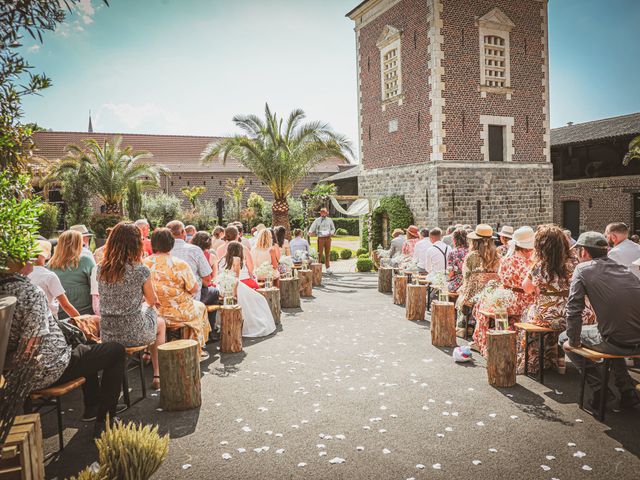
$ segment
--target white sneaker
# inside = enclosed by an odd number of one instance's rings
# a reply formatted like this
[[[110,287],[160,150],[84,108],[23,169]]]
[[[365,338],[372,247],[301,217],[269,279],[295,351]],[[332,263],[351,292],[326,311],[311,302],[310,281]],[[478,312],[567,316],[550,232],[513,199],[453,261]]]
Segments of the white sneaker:
[[[326,274],[332,275],[331,274],[333,273],[331,269],[329,268],[327,269],[326,270]]]

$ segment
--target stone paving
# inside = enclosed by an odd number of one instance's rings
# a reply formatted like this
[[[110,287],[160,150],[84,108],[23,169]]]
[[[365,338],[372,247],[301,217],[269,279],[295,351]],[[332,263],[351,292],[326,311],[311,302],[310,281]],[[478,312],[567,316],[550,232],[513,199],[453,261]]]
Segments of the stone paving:
[[[123,414],[123,419],[156,423],[171,436],[170,455],[155,478],[279,479],[284,478],[389,479],[456,478],[493,479],[635,479],[640,469],[640,411],[610,412],[603,424],[578,409],[576,402],[578,375],[570,365],[566,375],[547,374],[544,385],[520,376],[514,388],[496,389],[489,386],[483,359],[464,365],[453,363],[450,350],[431,347],[428,322],[411,322],[404,319],[404,308],[393,305],[390,295],[378,294],[375,274],[340,273],[325,277],[323,286],[314,290],[314,298],[304,299],[300,309],[285,311],[280,331],[270,337],[245,341],[243,353],[221,356],[211,344],[211,358],[202,365],[202,406],[198,410],[175,413],[157,411],[158,397],[155,393]],[[75,395],[65,405],[67,449],[47,467],[47,478],[65,478],[95,460],[96,453],[91,441],[91,425],[79,423],[80,395]],[[55,447],[54,417],[45,418],[46,450]]]

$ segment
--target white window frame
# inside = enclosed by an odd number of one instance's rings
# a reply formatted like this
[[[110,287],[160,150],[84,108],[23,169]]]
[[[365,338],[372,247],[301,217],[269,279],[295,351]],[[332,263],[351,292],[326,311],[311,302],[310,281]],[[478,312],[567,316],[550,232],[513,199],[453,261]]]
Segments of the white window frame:
[[[503,139],[503,162],[492,162],[498,164],[512,162],[515,151],[514,144],[514,135],[513,133],[514,117],[491,116],[487,115],[480,115],[480,123],[482,127],[480,134],[480,138],[482,139],[481,150],[484,162],[490,162],[489,153],[489,126],[504,126]]]
[[[381,90],[381,100],[383,104],[397,101],[401,106],[403,95],[402,84],[401,37],[402,31],[390,25],[386,25],[383,30],[376,44],[380,52],[380,68]],[[384,67],[386,54],[395,49],[397,50],[397,64],[396,68],[397,72],[397,90],[396,94],[390,97],[386,96],[387,92],[385,78],[385,72]]]
[[[511,86],[510,39],[510,32],[515,26],[511,20],[498,8],[494,8],[488,13],[479,19],[476,23],[478,27],[479,39],[480,61],[480,82],[479,91],[486,96],[486,92],[497,93],[503,93],[510,96],[513,91]],[[485,39],[488,35],[502,38],[504,41],[504,86],[487,86],[486,66]]]

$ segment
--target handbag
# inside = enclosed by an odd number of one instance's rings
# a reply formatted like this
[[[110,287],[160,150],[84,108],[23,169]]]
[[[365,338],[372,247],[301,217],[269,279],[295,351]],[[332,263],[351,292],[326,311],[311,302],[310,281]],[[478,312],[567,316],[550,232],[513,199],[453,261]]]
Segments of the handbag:
[[[68,345],[70,345],[72,349],[80,345],[85,345],[89,343],[84,333],[81,329],[74,325],[66,321],[55,319],[59,327],[63,334]]]

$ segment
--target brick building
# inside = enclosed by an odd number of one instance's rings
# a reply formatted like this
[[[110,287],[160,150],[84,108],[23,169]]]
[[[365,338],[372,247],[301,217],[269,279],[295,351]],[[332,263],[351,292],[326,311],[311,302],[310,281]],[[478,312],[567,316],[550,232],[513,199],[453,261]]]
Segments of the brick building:
[[[146,161],[165,166],[169,171],[169,175],[163,175],[160,187],[162,191],[175,195],[183,199],[183,206],[188,207],[188,202],[180,190],[185,187],[203,186],[207,189],[201,198],[216,202],[220,198],[225,198],[224,192],[227,179],[235,180],[243,176],[249,192],[255,191],[269,201],[273,200],[271,193],[252,173],[233,159],[229,159],[224,165],[219,162],[212,162],[206,165],[201,165],[200,156],[206,146],[218,137],[204,136],[155,135],[143,134],[40,131],[33,135],[38,155],[50,160],[58,159],[64,157],[66,147],[70,144],[81,144],[83,140],[91,138],[99,142],[110,141],[117,136],[122,137],[122,146],[132,146],[134,151],[147,151],[152,153],[153,157]],[[344,160],[333,158],[325,161],[312,170],[306,178],[296,186],[293,195],[298,196],[303,190],[316,184],[323,178],[339,172],[344,168],[348,168],[349,164]]]
[[[359,194],[374,197],[403,193],[419,224],[446,226],[453,223],[536,224],[552,221],[552,167],[550,160],[547,17],[547,0],[365,0],[346,15],[355,22],[357,57],[361,166],[358,174]]]
[[[554,222],[569,228],[576,237],[579,232],[590,230],[603,231],[607,224],[614,221],[622,221],[628,224],[635,233],[640,234],[640,162],[633,162],[627,166],[623,166],[623,159],[628,150],[629,143],[635,136],[640,135],[640,113],[627,115],[578,124],[571,124],[551,131],[551,151],[554,170]]]

